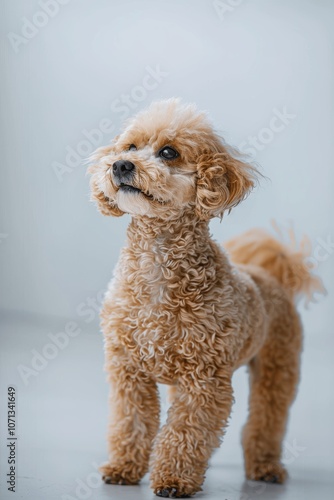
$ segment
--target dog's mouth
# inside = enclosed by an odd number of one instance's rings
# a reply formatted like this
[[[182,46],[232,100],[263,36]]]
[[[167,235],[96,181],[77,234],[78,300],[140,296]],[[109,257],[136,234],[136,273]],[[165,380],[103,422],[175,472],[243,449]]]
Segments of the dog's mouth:
[[[142,191],[138,188],[134,187],[134,186],[122,183],[121,183],[119,187],[119,190],[123,192],[136,193],[142,193]]]
[[[121,183],[119,186],[119,190],[123,192],[129,193],[140,194],[144,195],[147,198],[151,200],[155,199],[154,198],[153,195],[150,194],[141,190],[141,189],[129,184]]]

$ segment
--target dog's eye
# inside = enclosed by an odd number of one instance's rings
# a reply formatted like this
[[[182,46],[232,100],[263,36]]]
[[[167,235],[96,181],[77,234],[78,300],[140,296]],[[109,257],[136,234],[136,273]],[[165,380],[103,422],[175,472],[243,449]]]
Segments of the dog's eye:
[[[137,150],[137,148],[134,144],[130,144],[129,148],[127,149],[130,151]]]
[[[171,148],[171,147],[168,146],[163,148],[159,151],[159,156],[167,160],[174,159],[179,156],[178,152]]]

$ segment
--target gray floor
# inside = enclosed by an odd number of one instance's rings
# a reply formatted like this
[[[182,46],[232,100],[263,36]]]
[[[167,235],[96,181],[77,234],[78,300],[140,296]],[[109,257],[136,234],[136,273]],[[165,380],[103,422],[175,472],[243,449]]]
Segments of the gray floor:
[[[1,449],[1,498],[46,499],[72,500],[77,499],[154,499],[146,476],[140,486],[131,487],[103,485],[96,469],[106,458],[105,436],[107,420],[107,399],[108,389],[102,369],[103,360],[102,339],[95,324],[81,325],[82,332],[74,337],[48,361],[24,381],[19,373],[23,366],[32,368],[33,348],[40,353],[51,340],[48,334],[63,331],[66,321],[6,314],[1,323]],[[240,435],[240,431],[246,417],[248,388],[245,370],[241,369],[235,374],[234,383],[236,400],[229,429],[223,444],[212,458],[203,490],[196,498],[239,500],[264,499],[313,500],[317,498],[324,500],[333,498],[333,410],[334,406],[333,387],[332,346],[319,345],[317,333],[307,331],[303,359],[302,381],[298,397],[293,407],[284,447],[284,459],[291,477],[284,486],[248,482],[244,480]],[[8,492],[5,484],[7,468],[6,431],[6,393],[8,385],[15,385],[17,392],[17,475],[16,494]],[[162,387],[162,413],[166,414],[165,391]]]

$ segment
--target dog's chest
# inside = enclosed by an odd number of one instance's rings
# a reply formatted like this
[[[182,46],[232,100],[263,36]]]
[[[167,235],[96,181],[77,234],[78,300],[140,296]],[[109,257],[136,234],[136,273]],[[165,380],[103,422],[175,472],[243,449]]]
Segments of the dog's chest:
[[[144,371],[152,374],[159,382],[172,383],[180,373],[196,368],[200,365],[208,367],[213,363],[224,362],[230,354],[229,349],[224,346],[217,330],[217,311],[220,306],[219,296],[212,300],[205,300],[206,295],[202,293],[199,287],[194,285],[191,279],[174,278],[168,272],[168,268],[163,271],[169,279],[162,279],[160,274],[150,276],[157,277],[152,290],[144,275],[137,275],[135,282],[131,282],[137,293],[129,293],[129,288],[124,289],[116,287],[114,291],[115,300],[110,315],[111,329],[117,337],[117,341],[124,346],[135,364],[141,366]]]
[[[190,316],[190,306],[187,299],[181,299],[175,296],[164,282],[157,280],[152,287],[143,287],[139,300],[136,296],[124,303],[122,326],[122,333],[119,339],[125,346],[135,361],[143,365],[146,371],[166,376],[171,379],[178,364],[188,356],[192,356],[194,347],[194,330]]]
[[[224,290],[222,284],[222,277],[218,275],[215,257],[211,252],[196,252],[189,249],[177,251],[175,245],[168,249],[157,241],[155,245],[140,250],[126,249],[122,255],[115,273],[115,279],[106,300],[105,316],[108,322],[107,330],[117,337],[117,342],[123,344],[133,361],[162,381],[171,381],[184,371],[186,366],[192,367],[205,364],[225,362],[234,356],[234,347],[231,343],[231,337],[227,340],[227,329],[232,331],[233,325],[226,318],[224,303],[231,304],[231,286]]]

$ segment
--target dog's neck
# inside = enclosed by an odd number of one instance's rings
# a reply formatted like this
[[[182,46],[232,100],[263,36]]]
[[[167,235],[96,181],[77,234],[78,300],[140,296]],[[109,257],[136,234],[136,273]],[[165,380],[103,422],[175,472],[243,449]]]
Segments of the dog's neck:
[[[210,238],[209,225],[208,221],[204,221],[195,215],[193,210],[185,210],[179,217],[167,220],[145,217],[133,218],[128,228],[128,245],[124,250],[125,254],[121,264],[121,268],[127,277],[125,285],[132,290],[136,290],[140,297],[141,304],[163,304],[165,299],[175,304],[179,304],[178,291],[180,287],[192,296],[200,293],[199,287],[204,286],[207,292],[209,286],[213,287],[216,280],[224,281],[226,273],[230,274],[230,266],[225,255],[214,241]]]
[[[204,221],[195,215],[193,210],[185,211],[178,218],[166,220],[155,219],[146,217],[133,218],[128,229],[128,245],[124,250],[124,257],[121,262],[121,271],[126,278],[125,285],[131,296],[133,290],[137,291],[133,298],[140,297],[140,308],[146,305],[151,308],[155,306],[159,307],[167,303],[172,307],[179,307],[181,294],[185,294],[189,300],[197,300],[200,295],[215,287],[218,282],[222,283],[225,279],[231,282],[231,270],[227,258],[216,243],[210,238],[209,225],[208,221]]]
[[[173,250],[173,252],[178,253],[178,249],[185,249],[196,248],[205,251],[210,241],[209,226],[208,221],[204,221],[195,215],[193,210],[184,210],[184,211],[175,218],[165,219],[155,218],[144,216],[133,218],[128,229],[128,233],[130,244],[133,248],[135,247],[142,252],[146,250],[153,245],[158,245],[160,249]]]

